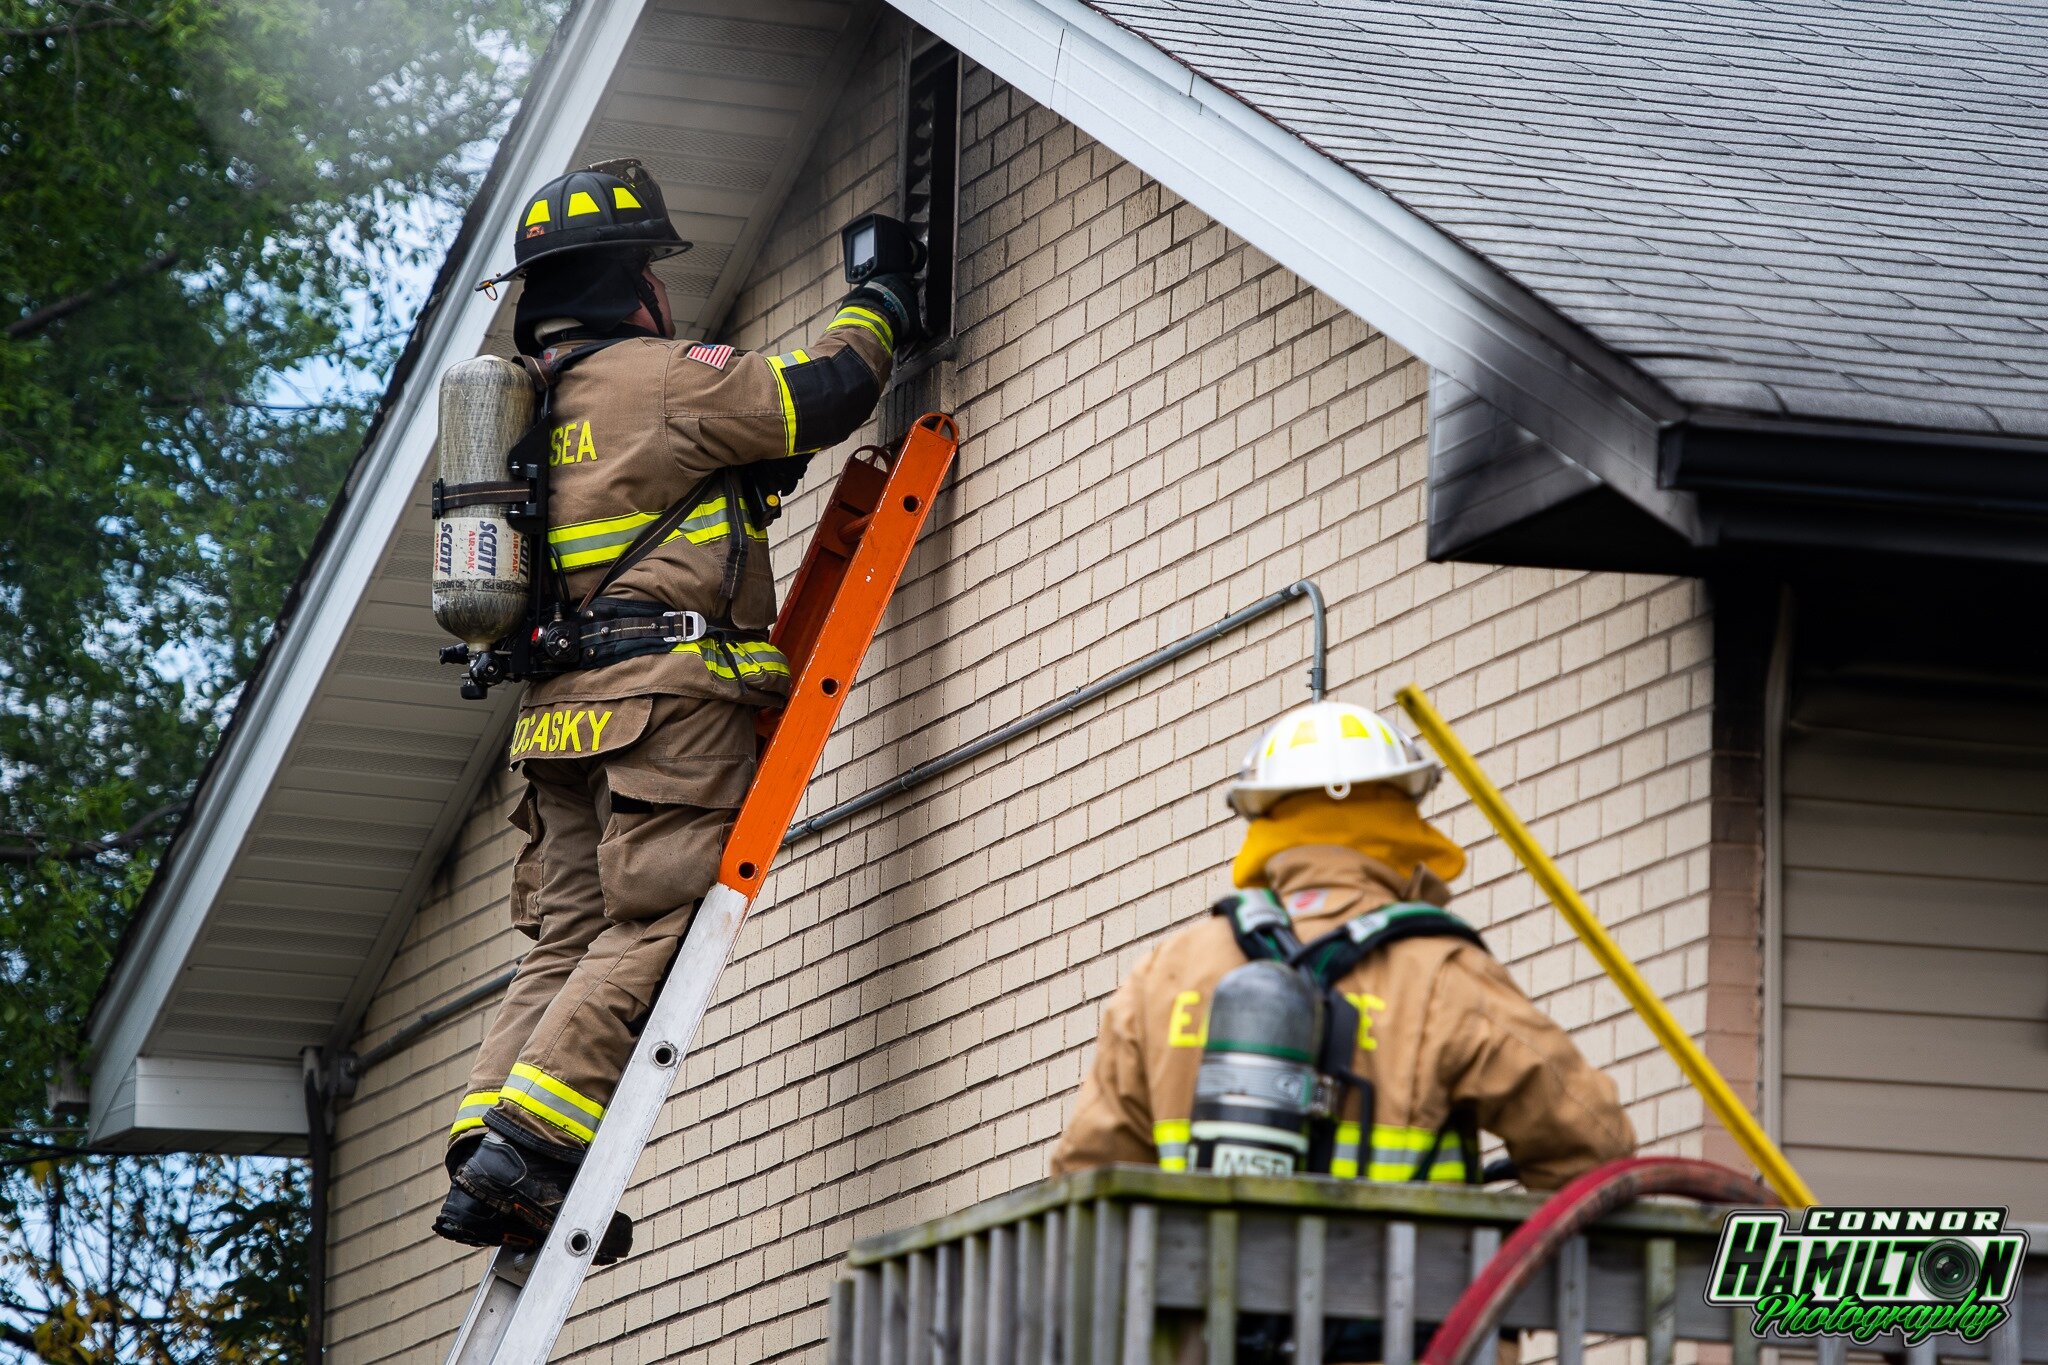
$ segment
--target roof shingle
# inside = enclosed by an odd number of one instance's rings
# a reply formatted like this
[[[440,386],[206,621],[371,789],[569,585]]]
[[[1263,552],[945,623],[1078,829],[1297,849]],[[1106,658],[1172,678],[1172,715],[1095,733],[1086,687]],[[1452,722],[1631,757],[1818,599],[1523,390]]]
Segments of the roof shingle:
[[[2037,435],[2048,321],[2048,5],[1914,0],[1712,0],[1688,5],[1615,0],[1088,0],[1089,4],[1284,127],[1498,266],[1688,403],[1788,416]]]

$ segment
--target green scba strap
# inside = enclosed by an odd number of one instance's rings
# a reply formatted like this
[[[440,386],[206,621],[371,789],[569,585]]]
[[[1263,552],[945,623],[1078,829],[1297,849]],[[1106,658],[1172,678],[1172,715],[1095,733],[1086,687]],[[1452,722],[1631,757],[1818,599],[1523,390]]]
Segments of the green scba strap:
[[[1352,1055],[1360,1025],[1356,1006],[1337,989],[1338,983],[1373,952],[1393,942],[1413,937],[1453,937],[1486,949],[1483,939],[1466,921],[1439,906],[1420,902],[1396,902],[1359,915],[1304,945],[1295,934],[1292,917],[1271,890],[1258,887],[1233,893],[1214,903],[1213,912],[1228,919],[1239,949],[1249,961],[1272,961],[1295,968],[1315,983],[1325,997],[1316,1070],[1343,1089],[1356,1090],[1361,1112],[1359,1120],[1338,1122],[1327,1171],[1334,1175],[1388,1180],[1477,1181],[1476,1131],[1465,1141],[1454,1128],[1455,1114],[1438,1130],[1398,1129],[1374,1123],[1375,1094],[1371,1080],[1352,1072]],[[1372,1135],[1372,1155],[1360,1162],[1361,1139],[1366,1131]],[[1389,1148],[1390,1134],[1400,1135],[1403,1144],[1398,1153]]]
[[[1294,932],[1292,918],[1272,891],[1256,887],[1224,897],[1215,904],[1213,911],[1229,920],[1239,947],[1248,960],[1271,960],[1305,969],[1322,987],[1331,988],[1374,951],[1387,944],[1410,937],[1457,937],[1485,950],[1485,941],[1465,920],[1438,906],[1420,902],[1403,902],[1384,906],[1352,919],[1305,945]]]

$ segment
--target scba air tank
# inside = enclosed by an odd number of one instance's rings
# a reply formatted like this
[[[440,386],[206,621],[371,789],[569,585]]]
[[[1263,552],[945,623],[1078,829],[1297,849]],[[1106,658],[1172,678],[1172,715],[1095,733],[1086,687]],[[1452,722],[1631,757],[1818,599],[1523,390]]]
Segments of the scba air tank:
[[[1309,1150],[1309,1125],[1317,1088],[1316,1057],[1320,999],[1298,972],[1278,962],[1256,961],[1231,971],[1218,985],[1211,1009],[1190,1124],[1194,1168],[1224,1174],[1287,1175],[1305,1167]]]
[[[527,540],[508,521],[509,503],[490,502],[444,509],[436,523],[432,595],[434,618],[443,629],[465,642],[473,653],[481,653],[522,625],[527,602],[531,569]],[[460,485],[507,482],[507,454],[534,421],[535,394],[526,373],[519,364],[496,356],[482,356],[453,365],[442,377],[439,394],[438,477],[451,493]]]

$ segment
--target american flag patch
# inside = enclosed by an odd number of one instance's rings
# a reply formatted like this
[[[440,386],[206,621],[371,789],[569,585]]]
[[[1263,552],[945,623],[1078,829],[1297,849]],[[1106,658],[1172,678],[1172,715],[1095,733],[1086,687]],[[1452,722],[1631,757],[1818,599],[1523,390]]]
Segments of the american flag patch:
[[[1326,890],[1318,889],[1293,893],[1286,900],[1288,910],[1295,915],[1311,915],[1321,909],[1327,898]]]
[[[716,369],[722,370],[734,354],[734,348],[729,345],[700,345],[693,345],[686,353],[687,358],[704,363]]]

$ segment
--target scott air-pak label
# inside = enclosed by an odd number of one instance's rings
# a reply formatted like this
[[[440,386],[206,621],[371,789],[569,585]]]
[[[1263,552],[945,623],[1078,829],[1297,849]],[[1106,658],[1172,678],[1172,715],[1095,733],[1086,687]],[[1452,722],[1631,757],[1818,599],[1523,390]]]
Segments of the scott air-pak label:
[[[527,575],[525,538],[500,517],[477,516],[442,519],[438,524],[434,571],[437,582],[454,582],[513,579],[523,581]]]

